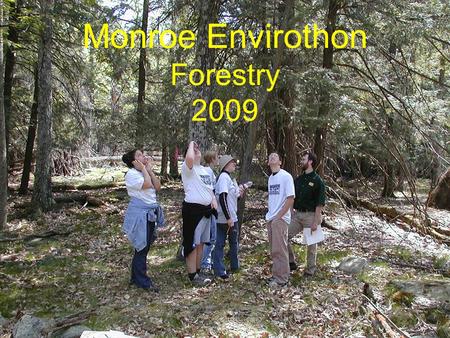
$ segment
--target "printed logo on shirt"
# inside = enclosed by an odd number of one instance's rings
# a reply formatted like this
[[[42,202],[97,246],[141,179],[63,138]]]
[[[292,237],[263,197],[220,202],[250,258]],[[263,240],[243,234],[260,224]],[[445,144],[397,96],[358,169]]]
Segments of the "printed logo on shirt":
[[[269,188],[269,195],[279,195],[280,193],[280,184],[276,184],[274,185],[270,185]]]
[[[213,185],[211,178],[209,175],[200,175],[200,177],[202,181],[205,185]]]

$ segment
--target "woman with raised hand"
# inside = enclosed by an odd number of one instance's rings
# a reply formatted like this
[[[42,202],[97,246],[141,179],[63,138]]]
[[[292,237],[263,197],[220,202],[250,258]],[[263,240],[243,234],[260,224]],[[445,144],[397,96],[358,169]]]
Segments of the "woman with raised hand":
[[[156,192],[160,190],[161,186],[160,181],[152,171],[153,165],[153,159],[144,155],[141,150],[135,149],[123,155],[122,159],[129,169],[125,176],[125,181],[128,194],[131,198],[127,209],[125,215],[123,226],[123,230],[134,248],[134,254],[131,265],[131,275],[130,284],[131,284],[148,291],[158,292],[159,290],[147,274],[147,255],[151,244],[156,240],[156,228],[164,225],[164,217],[162,209],[157,201]]]
[[[182,165],[181,170],[182,179],[185,195],[182,208],[183,230],[183,241],[184,255],[186,261],[188,276],[193,285],[198,286],[204,286],[212,281],[200,273],[200,265],[203,253],[203,247],[204,243],[210,243],[210,233],[211,217],[217,217],[217,203],[213,191],[213,183],[210,175],[206,168],[201,165],[201,152],[195,142],[191,140],[185,155],[185,160]]]

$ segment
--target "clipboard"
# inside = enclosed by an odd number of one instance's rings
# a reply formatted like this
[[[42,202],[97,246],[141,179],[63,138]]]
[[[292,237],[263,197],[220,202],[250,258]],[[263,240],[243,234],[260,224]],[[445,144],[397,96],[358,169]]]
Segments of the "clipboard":
[[[318,225],[316,230],[311,234],[311,228],[304,228],[303,231],[303,244],[310,245],[318,243],[324,241],[325,237],[321,227],[321,225]]]

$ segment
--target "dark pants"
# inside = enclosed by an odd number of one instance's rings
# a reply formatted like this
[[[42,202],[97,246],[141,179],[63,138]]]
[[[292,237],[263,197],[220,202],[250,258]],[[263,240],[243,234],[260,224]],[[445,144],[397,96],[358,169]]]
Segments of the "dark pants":
[[[217,224],[216,243],[212,254],[213,258],[213,267],[214,271],[217,276],[221,276],[226,274],[226,271],[224,263],[224,249],[227,236],[228,238],[230,249],[230,265],[232,271],[235,271],[239,269],[239,262],[238,257],[239,245],[238,240],[239,226],[238,222],[235,222],[233,227],[228,228],[228,224]]]
[[[153,285],[152,280],[148,277],[147,272],[147,255],[151,245],[156,238],[155,229],[155,222],[147,222],[147,244],[145,248],[139,251],[134,250],[134,255],[132,260],[131,269],[131,278],[130,282],[141,288],[148,288]]]

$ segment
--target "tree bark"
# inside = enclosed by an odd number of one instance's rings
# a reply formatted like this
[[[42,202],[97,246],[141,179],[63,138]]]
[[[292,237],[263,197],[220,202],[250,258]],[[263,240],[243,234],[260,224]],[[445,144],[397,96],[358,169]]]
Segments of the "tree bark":
[[[239,180],[244,183],[250,179],[250,171],[253,158],[253,155],[256,143],[256,138],[259,120],[247,123],[242,150],[242,164],[241,166]],[[294,5],[292,0],[287,0],[285,6],[282,16],[281,30],[285,30],[290,26],[288,13]],[[246,195],[244,195],[238,202],[238,220],[240,225],[239,228],[239,241],[241,236],[245,207]],[[281,45],[281,48],[278,48],[272,59],[272,63],[271,72],[275,69],[279,68],[281,64],[284,50],[284,45]],[[261,87],[257,96],[257,108],[261,111],[265,105],[268,98],[268,93],[264,87]]]
[[[393,163],[389,159],[388,162],[385,167],[384,177],[384,181],[383,190],[381,196],[384,197],[395,197],[394,193],[395,185],[395,172]]]
[[[167,174],[168,157],[168,146],[165,144],[162,145],[161,165],[160,175],[162,176],[166,176]]]
[[[34,79],[34,88],[33,103],[31,109],[30,119],[26,146],[24,162],[20,188],[18,193],[21,195],[25,195],[28,191],[28,187],[32,164],[33,151],[37,125],[38,105],[39,88],[38,79],[38,68],[36,65],[35,70]]]
[[[22,5],[22,0],[17,0],[11,4],[14,6],[10,12],[10,23],[8,26],[8,31],[7,38],[10,42],[6,49],[5,57],[4,80],[4,103],[5,117],[6,139],[7,154],[8,152],[11,128],[11,96],[13,84],[14,70],[16,62],[15,44],[19,42],[19,31],[17,27],[19,22],[20,8]],[[7,161],[11,159],[7,155]]]
[[[294,102],[292,90],[289,83],[286,87],[280,90],[278,96],[282,103],[284,107],[283,112],[282,129],[281,127],[282,135],[282,143],[281,156],[283,164],[283,168],[295,177],[298,172],[297,158],[296,153],[296,138],[293,120],[291,117],[292,111],[294,107]]]
[[[198,0],[199,17],[198,20],[197,45],[195,60],[195,67],[205,72],[210,68],[214,68],[215,54],[214,49],[208,48],[208,40],[207,36],[208,32],[208,23],[217,23],[217,18],[221,1],[219,0]],[[212,98],[213,91],[211,86],[203,85],[195,87],[192,94],[193,99],[190,103],[188,110],[189,124],[189,140],[195,140],[202,152],[209,149],[210,143],[207,137],[207,122],[196,122],[192,121],[192,118],[198,110],[199,105],[193,106],[192,104],[193,100],[200,98],[205,100],[209,104]]]
[[[176,177],[179,175],[178,166],[178,160],[179,150],[177,145],[173,145],[169,147],[170,156],[169,171],[169,172],[172,177]]]
[[[37,146],[36,169],[32,201],[34,207],[38,210],[45,211],[49,210],[54,203],[52,196],[51,181],[51,161],[52,139],[51,131],[52,129],[52,43],[53,27],[52,16],[54,0],[40,0],[41,10],[41,17],[43,22],[41,36],[41,41],[39,49],[38,76],[39,91],[38,100],[38,125]]]
[[[328,123],[325,121],[328,117],[330,110],[330,91],[326,88],[322,88],[319,100],[319,107],[318,116],[320,125],[316,128],[314,146],[314,151],[317,156],[317,166],[316,170],[321,177],[324,177],[325,155],[325,149],[328,127]],[[330,0],[328,9],[326,30],[330,39],[336,27],[337,13],[339,8],[337,0]],[[333,65],[333,58],[334,50],[331,41],[329,42],[328,48],[324,47],[323,56],[323,68],[328,69],[332,69]]]
[[[282,125],[281,127],[282,135],[281,134],[282,143],[281,156],[283,164],[283,168],[295,177],[298,171],[296,151],[296,138],[293,120],[294,96],[295,87],[291,80],[288,77],[283,87],[278,90],[278,99],[281,103],[283,105],[281,115],[282,116],[281,121]],[[281,18],[280,22],[293,22],[295,15],[294,10],[294,6],[288,3],[283,3],[286,8],[280,7],[281,13]],[[285,68],[291,67],[294,61],[293,54],[288,52],[284,52],[281,66]]]
[[[427,206],[436,207],[434,208],[450,210],[450,168],[448,168],[446,172],[443,174],[441,176],[436,187],[431,191],[427,202]]]
[[[140,49],[139,64],[138,87],[137,109],[136,120],[136,126],[135,124],[136,132],[136,138],[135,142],[136,148],[141,149],[143,148],[145,139],[145,129],[141,126],[144,120],[145,110],[145,100],[146,62],[146,48],[142,48],[142,44]],[[149,4],[149,0],[144,0],[143,6],[142,25],[141,27],[142,31],[147,32],[148,26]]]
[[[6,130],[5,121],[4,98],[4,80],[3,73],[4,75],[3,52],[3,35],[2,28],[0,28],[0,231],[6,227],[7,217],[7,210],[8,176],[7,168],[6,145]],[[4,3],[2,0],[0,3],[0,27],[3,27],[3,15]]]

